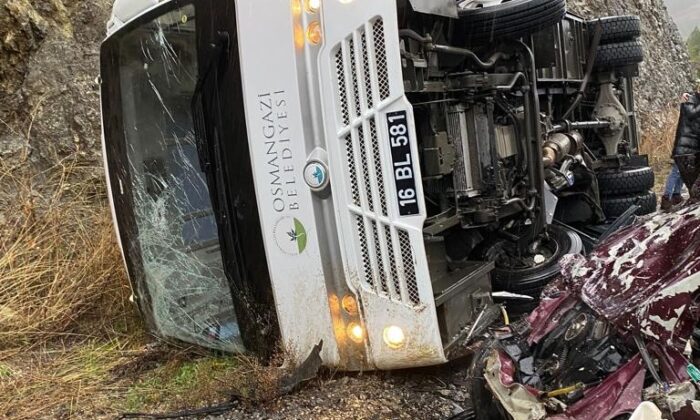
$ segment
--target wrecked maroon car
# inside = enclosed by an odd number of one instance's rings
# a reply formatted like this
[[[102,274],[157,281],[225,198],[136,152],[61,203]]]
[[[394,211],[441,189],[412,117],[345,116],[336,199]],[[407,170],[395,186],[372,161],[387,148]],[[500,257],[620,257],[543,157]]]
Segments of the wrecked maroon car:
[[[647,417],[677,419],[700,419],[700,404],[697,383],[700,373],[684,353],[700,314],[700,205],[693,205],[671,214],[661,214],[646,218],[604,240],[588,257],[568,255],[562,263],[562,275],[543,292],[541,305],[526,319],[490,332],[472,364],[472,395],[478,419],[504,418],[523,419],[609,419],[628,418],[643,402],[659,415]]]

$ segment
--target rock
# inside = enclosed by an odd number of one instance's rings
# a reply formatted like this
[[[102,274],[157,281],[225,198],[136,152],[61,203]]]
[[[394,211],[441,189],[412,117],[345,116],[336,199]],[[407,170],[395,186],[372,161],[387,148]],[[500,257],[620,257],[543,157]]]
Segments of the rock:
[[[0,158],[5,159],[10,159],[19,156],[20,152],[24,150],[26,145],[24,137],[18,133],[14,132],[11,132],[4,135],[0,136]]]
[[[19,142],[30,146],[30,162],[40,169],[50,166],[69,155],[76,156],[87,165],[99,165],[101,161],[99,152],[100,142],[99,92],[94,81],[99,73],[99,47],[111,6],[111,0],[87,0],[78,2],[65,0],[7,0],[0,3],[0,95],[0,149],[4,158],[17,155],[18,133],[23,137]]]
[[[453,394],[450,390],[444,389],[442,389],[437,391],[440,395],[447,398],[451,398]]]

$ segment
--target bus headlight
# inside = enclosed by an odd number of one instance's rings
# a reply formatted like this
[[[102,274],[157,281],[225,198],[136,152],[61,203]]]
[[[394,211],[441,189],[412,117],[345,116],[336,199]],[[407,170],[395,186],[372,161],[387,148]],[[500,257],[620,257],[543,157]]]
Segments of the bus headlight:
[[[385,328],[383,334],[383,338],[385,342],[390,348],[394,349],[398,349],[402,347],[405,343],[405,336],[403,331],[400,327],[396,326],[390,326]]]
[[[347,330],[347,334],[351,340],[358,344],[363,342],[365,334],[364,333],[364,329],[358,324],[353,322],[348,325]]]
[[[357,302],[353,296],[351,295],[347,295],[345,296],[344,296],[341,302],[342,307],[349,315],[356,316],[358,313],[358,307]]]
[[[313,21],[307,26],[306,36],[309,43],[315,45],[319,45],[322,40],[322,31],[320,23],[317,21]]]
[[[321,6],[321,0],[307,0],[306,3],[306,9],[308,13],[317,13]]]

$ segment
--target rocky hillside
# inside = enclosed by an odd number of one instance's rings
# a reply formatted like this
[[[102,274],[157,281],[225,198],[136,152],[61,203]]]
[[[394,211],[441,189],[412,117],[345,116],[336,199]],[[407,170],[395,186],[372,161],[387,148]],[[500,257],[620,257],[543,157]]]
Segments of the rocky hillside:
[[[96,81],[99,70],[98,52],[112,0],[0,0],[0,108],[0,159],[26,159],[42,168],[70,155],[78,154],[86,163],[100,165],[99,146],[100,142],[99,93]],[[690,88],[688,57],[675,25],[670,19],[662,0],[570,0],[570,9],[587,17],[617,14],[638,14],[642,17],[648,57],[643,66],[639,86],[639,106],[644,118],[643,129],[656,130],[661,123],[656,116],[683,91]]]
[[[646,133],[645,138],[651,139],[664,130],[669,122],[665,112],[670,108],[674,108],[680,93],[691,89],[692,85],[689,57],[683,40],[675,24],[669,14],[663,0],[568,0],[570,10],[587,18],[591,18],[614,15],[638,15],[642,18],[643,38],[646,49],[646,59],[641,68],[641,73],[636,86],[638,107],[642,117],[642,130]]]
[[[99,164],[100,129],[99,92],[96,80],[99,73],[99,46],[111,5],[111,0],[0,0],[0,160],[26,159],[42,167],[53,164],[66,156],[77,155],[83,157],[86,163]]]

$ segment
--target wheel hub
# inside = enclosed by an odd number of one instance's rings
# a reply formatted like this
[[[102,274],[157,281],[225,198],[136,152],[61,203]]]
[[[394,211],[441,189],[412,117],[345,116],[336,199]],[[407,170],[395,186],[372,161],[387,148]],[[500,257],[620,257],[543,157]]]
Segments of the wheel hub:
[[[495,244],[486,251],[486,259],[496,262],[497,267],[508,269],[527,269],[548,266],[557,255],[560,245],[554,238],[544,238],[544,237],[535,242],[535,247],[522,254],[518,253],[514,246],[506,241],[501,241]]]
[[[466,0],[458,2],[458,7],[464,10],[484,8],[494,6],[496,6],[508,1],[509,0]]]

